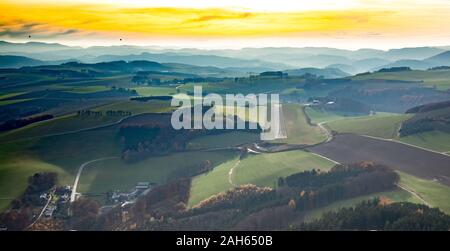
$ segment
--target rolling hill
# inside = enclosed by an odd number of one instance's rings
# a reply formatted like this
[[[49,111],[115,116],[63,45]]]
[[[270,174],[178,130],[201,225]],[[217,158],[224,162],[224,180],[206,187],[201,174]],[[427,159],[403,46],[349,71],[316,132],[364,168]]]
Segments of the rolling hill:
[[[450,51],[445,51],[447,52],[444,52],[426,59],[424,61],[434,65],[435,66],[449,66],[450,64]]]
[[[302,68],[300,69],[293,69],[284,71],[286,74],[287,72],[289,76],[301,76],[307,74],[312,74],[317,76],[321,76],[325,78],[340,78],[350,76],[350,74],[339,69],[335,68],[325,68],[321,69],[317,68]]]
[[[43,61],[37,60],[30,58],[21,56],[5,55],[0,55],[0,68],[19,68],[25,66],[33,66],[46,64]]]
[[[175,63],[188,64],[200,66],[229,67],[258,67],[266,69],[285,69],[290,67],[285,64],[274,63],[257,60],[246,60],[213,55],[187,55],[172,53],[153,53],[145,52],[140,54],[120,55],[102,55],[95,58],[89,60],[89,62],[94,62],[117,61],[122,60],[129,61],[142,60],[155,61],[163,63]]]

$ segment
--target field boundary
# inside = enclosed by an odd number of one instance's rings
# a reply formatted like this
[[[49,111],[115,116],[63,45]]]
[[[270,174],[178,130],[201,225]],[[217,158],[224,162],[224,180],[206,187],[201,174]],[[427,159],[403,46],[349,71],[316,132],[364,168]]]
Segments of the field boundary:
[[[92,160],[85,162],[82,164],[80,166],[78,170],[76,178],[75,178],[73,186],[72,191],[70,198],[70,201],[71,203],[75,201],[76,199],[77,192],[76,192],[80,177],[82,172],[86,166],[92,163],[99,161],[113,159],[120,158],[117,156],[113,156],[109,157],[105,157]]]
[[[406,191],[414,196],[426,205],[426,206],[431,207],[432,207],[432,205],[426,201],[417,193],[413,190],[399,184],[397,184],[397,186],[405,191]]]
[[[427,151],[434,153],[443,155],[448,157],[449,155],[444,152],[441,152],[426,148],[411,144],[407,143],[397,140],[393,139],[389,139],[378,137],[367,135],[361,134],[357,134],[361,136],[370,138],[380,140],[397,143],[405,145],[412,147],[414,147],[422,150]]]

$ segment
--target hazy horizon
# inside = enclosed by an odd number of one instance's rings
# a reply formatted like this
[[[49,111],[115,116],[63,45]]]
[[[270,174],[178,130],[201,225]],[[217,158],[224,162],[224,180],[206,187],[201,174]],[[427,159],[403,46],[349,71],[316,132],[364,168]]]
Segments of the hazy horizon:
[[[398,49],[419,48],[423,48],[427,47],[434,48],[445,48],[450,47],[450,43],[446,44],[438,45],[432,45],[426,44],[414,46],[404,46],[384,48],[365,47],[351,48],[340,47],[329,45],[331,46],[306,46],[294,46],[296,45],[288,46],[255,46],[233,47],[212,47],[190,46],[185,46],[181,45],[177,46],[167,46],[155,44],[145,44],[121,43],[117,44],[113,43],[103,43],[88,45],[83,45],[73,44],[69,42],[65,42],[53,41],[51,42],[47,41],[28,39],[30,40],[14,40],[0,39],[1,42],[4,42],[16,44],[39,43],[49,44],[57,44],[74,48],[79,47],[85,49],[87,48],[100,46],[101,47],[127,46],[134,47],[147,47],[152,49],[169,50],[180,50],[187,49],[206,50],[204,51],[213,50],[231,50],[254,49],[266,49],[273,48],[278,49],[287,48],[296,49],[319,48],[325,48],[332,49],[353,51],[364,50],[375,50],[386,51]]]

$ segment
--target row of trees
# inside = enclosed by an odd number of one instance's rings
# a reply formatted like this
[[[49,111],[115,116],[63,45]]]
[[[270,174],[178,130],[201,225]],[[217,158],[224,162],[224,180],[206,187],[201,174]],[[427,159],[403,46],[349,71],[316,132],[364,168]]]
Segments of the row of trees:
[[[139,161],[144,159],[151,155],[160,154],[164,154],[173,151],[177,151],[185,149],[186,141],[196,132],[186,131],[177,131],[170,127],[155,125],[156,126],[140,125],[128,125],[126,126],[122,126],[119,130],[119,135],[124,146],[122,154],[122,159],[126,162],[130,163]]]
[[[406,136],[429,131],[437,130],[445,132],[450,132],[450,108],[448,113],[441,116],[434,116],[426,117],[418,119],[411,119],[403,123],[399,131],[400,136]]]
[[[103,115],[102,111],[83,110],[78,110],[77,112],[77,116],[82,117],[99,117]]]
[[[156,114],[153,120],[149,118],[144,124],[134,123],[121,126],[118,133],[123,145],[122,158],[126,163],[138,162],[152,155],[157,155],[166,154],[172,152],[185,150],[188,142],[195,137],[218,134],[229,132],[229,130],[225,129],[208,130],[204,129],[194,130],[176,130],[171,126],[170,119],[170,114]],[[245,127],[247,132],[259,133],[261,129],[250,129],[249,122],[245,121]],[[235,117],[234,121],[236,125],[239,118]]]
[[[328,172],[309,171],[298,174],[291,175],[286,178],[287,189],[288,193],[299,192],[299,194],[293,197],[297,210],[309,210],[324,206],[336,201],[381,191],[393,189],[399,181],[399,177],[397,173],[387,167],[369,162],[363,162],[345,166],[343,165],[337,165]]]
[[[27,118],[9,120],[1,124],[0,125],[0,131],[6,131],[16,129],[40,121],[52,119],[54,116],[50,114],[42,114],[44,115],[39,115]]]
[[[178,84],[193,83],[220,82],[226,79],[226,78],[202,77],[176,77],[177,73],[171,73],[174,75],[170,75],[170,73],[164,74],[168,77],[165,78],[161,76],[162,72],[154,72],[156,73],[148,72],[138,72],[131,80],[134,84],[143,85],[145,84],[150,85],[157,85]]]
[[[84,117],[98,117],[103,116],[103,112],[101,111],[83,110],[78,110],[77,112],[77,116]],[[105,112],[107,116],[128,116],[132,115],[132,112],[128,111],[118,110],[107,110]]]

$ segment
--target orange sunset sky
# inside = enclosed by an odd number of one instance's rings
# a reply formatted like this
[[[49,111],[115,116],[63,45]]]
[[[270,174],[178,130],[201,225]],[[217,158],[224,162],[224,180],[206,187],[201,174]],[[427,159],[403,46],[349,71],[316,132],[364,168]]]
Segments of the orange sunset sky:
[[[291,0],[189,0],[168,0],[164,1],[144,0],[78,0],[72,1],[38,0],[0,0],[0,40],[20,42],[33,41],[56,42],[79,46],[132,44],[141,45],[155,45],[172,47],[225,48],[277,46],[303,47],[308,46],[324,46],[353,49],[360,48],[386,48],[431,45],[450,45],[450,0],[322,0],[307,1]]]

